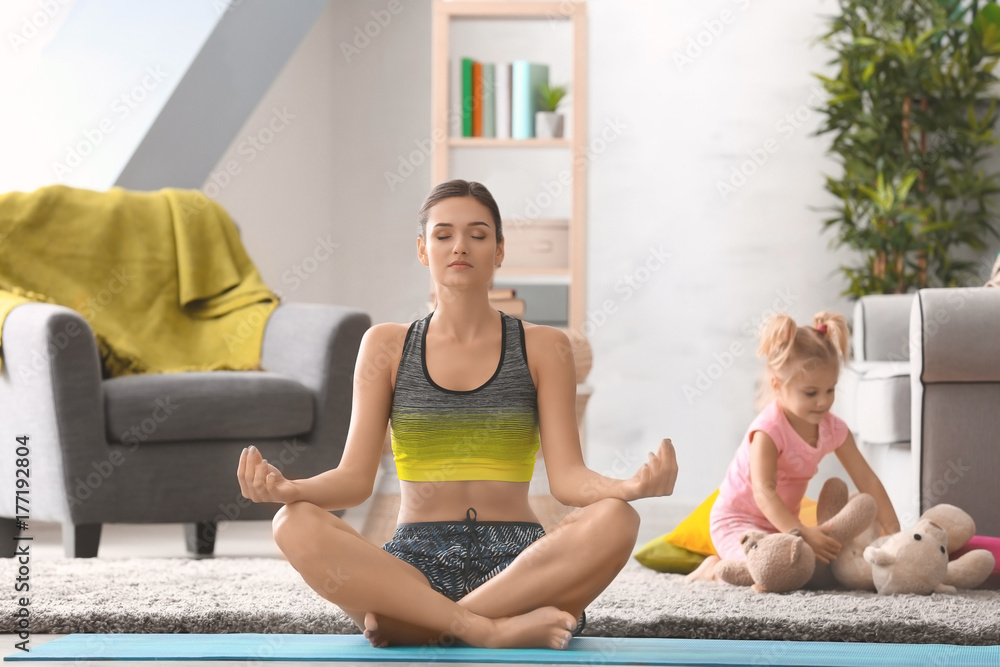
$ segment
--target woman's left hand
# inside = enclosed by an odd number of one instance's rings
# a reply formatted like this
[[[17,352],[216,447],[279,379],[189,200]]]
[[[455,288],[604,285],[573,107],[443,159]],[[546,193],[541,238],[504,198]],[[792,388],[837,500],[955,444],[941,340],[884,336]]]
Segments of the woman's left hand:
[[[628,496],[625,500],[632,500],[648,497],[655,497],[671,495],[673,491],[677,475],[678,469],[674,447],[670,439],[665,438],[661,442],[657,452],[649,454],[649,460],[643,464],[631,479],[625,481]]]

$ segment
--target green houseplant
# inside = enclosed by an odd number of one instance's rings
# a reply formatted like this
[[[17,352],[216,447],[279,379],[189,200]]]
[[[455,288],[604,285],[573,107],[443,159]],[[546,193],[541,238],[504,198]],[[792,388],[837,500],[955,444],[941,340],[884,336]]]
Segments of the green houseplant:
[[[855,298],[872,293],[901,293],[927,286],[956,286],[971,275],[975,263],[961,258],[970,251],[985,251],[988,236],[997,236],[995,195],[1000,194],[1000,174],[987,171],[982,164],[997,141],[993,133],[998,90],[993,70],[1000,55],[1000,6],[962,0],[839,0],[839,9],[820,41],[835,52],[833,76],[817,75],[830,98],[819,111],[825,117],[817,133],[833,135],[829,151],[842,168],[840,177],[826,176],[826,189],[839,200],[823,226],[835,230],[834,245],[850,247],[860,255],[860,264],[840,267],[849,284],[843,293]]]

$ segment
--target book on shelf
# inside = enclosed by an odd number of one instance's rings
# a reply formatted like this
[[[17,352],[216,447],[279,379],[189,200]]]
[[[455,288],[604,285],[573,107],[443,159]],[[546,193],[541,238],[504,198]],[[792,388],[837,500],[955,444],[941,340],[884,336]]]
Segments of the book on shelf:
[[[481,104],[482,110],[482,136],[489,138],[496,137],[496,127],[495,120],[496,116],[495,75],[496,67],[494,63],[482,63],[482,70]]]
[[[495,85],[494,95],[495,109],[495,137],[500,138],[511,138],[511,63],[505,62],[496,64],[494,79]]]
[[[472,82],[471,86],[472,96],[472,137],[482,137],[483,103],[483,89],[482,74],[483,64],[477,61],[473,61],[472,70]]]
[[[462,124],[462,137],[469,137],[473,136],[472,116],[473,110],[473,85],[472,78],[474,61],[470,58],[461,58],[461,102]]]
[[[511,82],[511,136],[515,139],[526,139],[535,137],[535,114],[539,109],[539,93],[543,84],[547,84],[549,69],[547,65],[534,63],[524,60],[517,60],[512,63]]]

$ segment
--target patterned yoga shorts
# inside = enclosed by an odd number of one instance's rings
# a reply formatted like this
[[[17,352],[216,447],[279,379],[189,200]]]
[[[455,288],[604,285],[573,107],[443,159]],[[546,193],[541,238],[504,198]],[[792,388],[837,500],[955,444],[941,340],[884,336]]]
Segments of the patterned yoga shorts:
[[[383,546],[384,550],[417,568],[426,576],[432,588],[456,602],[502,571],[527,547],[545,535],[543,527],[535,522],[477,521],[475,508],[469,508],[464,521],[442,521],[399,524],[391,540]],[[585,614],[574,635],[583,630]]]

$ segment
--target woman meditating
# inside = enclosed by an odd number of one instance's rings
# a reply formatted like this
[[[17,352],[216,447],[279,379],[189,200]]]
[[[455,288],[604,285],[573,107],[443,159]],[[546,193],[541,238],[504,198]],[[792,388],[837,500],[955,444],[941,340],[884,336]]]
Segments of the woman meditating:
[[[284,503],[272,522],[277,545],[312,589],[348,613],[373,646],[449,643],[456,639],[477,647],[565,647],[582,625],[584,610],[613,580],[631,556],[640,520],[628,500],[672,494],[677,468],[673,446],[666,438],[630,480],[609,479],[585,467],[575,413],[575,365],[567,335],[558,329],[524,323],[491,307],[487,291],[505,255],[501,218],[493,197],[482,184],[457,180],[435,186],[420,210],[416,253],[435,281],[436,309],[412,324],[383,323],[371,327],[362,338],[355,372],[351,421],[342,460],[336,468],[308,479],[288,480],[252,446],[241,452],[238,474],[243,495],[256,502]],[[379,548],[329,511],[357,506],[372,494],[388,422],[402,499],[393,540]],[[527,493],[540,443],[553,497],[575,509],[548,535],[529,506]]]

